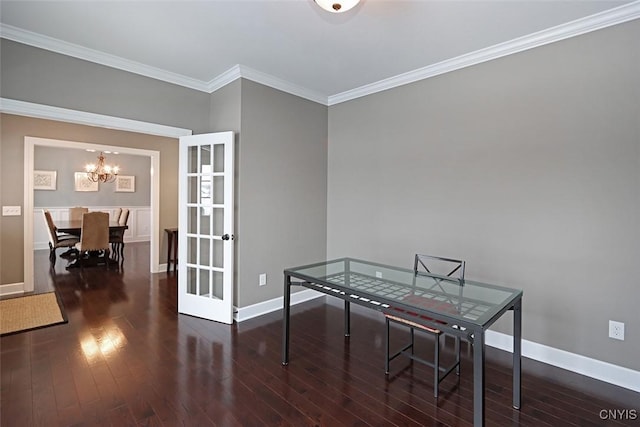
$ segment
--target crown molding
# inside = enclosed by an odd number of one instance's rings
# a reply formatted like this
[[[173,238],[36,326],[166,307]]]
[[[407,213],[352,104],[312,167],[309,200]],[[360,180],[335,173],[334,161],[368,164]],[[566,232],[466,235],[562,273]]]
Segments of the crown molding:
[[[206,84],[207,88],[207,92],[212,93],[219,89],[236,80],[242,77],[241,72],[240,65],[238,64],[211,80]]]
[[[95,63],[174,84],[200,91],[207,92],[207,86],[205,82],[120,57],[84,47],[5,24],[0,23],[0,37],[24,44]]]
[[[328,97],[320,93],[294,84],[279,78],[259,71],[243,65],[240,65],[240,73],[242,77],[247,79],[273,88],[291,94],[325,105],[327,105]]]
[[[232,82],[239,78],[244,78],[281,91],[325,105],[327,105],[327,96],[322,94],[294,84],[276,77],[259,71],[241,64],[237,64],[222,74],[207,83],[208,92],[211,93]]]
[[[211,93],[241,77],[324,105],[330,106],[464,68],[524,51],[555,42],[640,18],[640,0],[547,29],[424,67],[330,96],[299,86],[279,78],[239,64],[207,82],[195,79],[94,50],[8,25],[0,23],[0,37],[21,43],[118,69],[204,92]]]
[[[5,24],[0,23],[0,37],[24,44],[114,68],[204,92],[211,93],[241,77],[254,81],[297,96],[327,105],[327,97],[321,94],[270,75],[239,64],[231,68],[208,82],[202,81],[119,57],[77,45]]]
[[[103,115],[39,104],[5,98],[0,98],[0,112],[43,119],[54,120],[84,125],[95,126],[119,130],[149,134],[166,137],[175,138],[182,136],[192,135],[192,130],[122,118]]]
[[[337,94],[328,97],[328,105],[330,106],[432,77],[503,57],[576,36],[640,18],[640,0],[586,17],[553,27],[486,48],[482,49],[415,70]]]

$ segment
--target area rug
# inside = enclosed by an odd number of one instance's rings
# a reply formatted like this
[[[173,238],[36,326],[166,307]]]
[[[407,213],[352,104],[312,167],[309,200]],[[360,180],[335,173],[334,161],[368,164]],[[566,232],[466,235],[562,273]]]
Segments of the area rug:
[[[54,291],[49,293],[39,294],[0,300],[0,336],[17,333],[68,322]]]

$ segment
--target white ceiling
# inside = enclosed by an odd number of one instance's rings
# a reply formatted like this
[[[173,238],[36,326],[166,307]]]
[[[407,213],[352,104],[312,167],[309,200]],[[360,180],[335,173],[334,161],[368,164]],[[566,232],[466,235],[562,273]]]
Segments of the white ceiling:
[[[217,83],[242,73],[266,80],[312,99],[331,103],[331,99],[401,76],[447,63],[519,40],[534,41],[538,34],[554,35],[559,40],[557,26],[572,28],[570,22],[577,20],[592,26],[593,15],[623,6],[627,20],[640,17],[640,1],[554,0],[437,0],[364,0],[354,9],[342,14],[331,14],[322,10],[311,0],[255,0],[159,1],[149,0],[127,1],[26,1],[0,0],[0,16],[3,37],[43,47],[202,90],[215,89]]]

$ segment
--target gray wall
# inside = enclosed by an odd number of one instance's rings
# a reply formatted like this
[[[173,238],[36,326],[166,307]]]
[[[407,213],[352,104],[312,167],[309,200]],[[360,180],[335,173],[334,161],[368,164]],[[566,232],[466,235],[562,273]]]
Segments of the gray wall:
[[[83,172],[83,166],[89,163],[96,163],[99,152],[91,153],[84,150],[69,148],[57,148],[41,146],[34,146],[34,170],[55,170],[57,174],[57,183],[56,190],[34,190],[34,207],[87,206],[150,206],[151,174],[151,157],[122,154],[105,154],[107,164],[120,166],[120,175],[135,176],[135,192],[115,192],[116,183],[99,183],[99,190],[95,192],[75,192],[74,172]]]
[[[324,259],[326,253],[327,147],[327,107],[247,80],[242,79],[242,128],[238,155],[240,179],[236,182],[238,210],[237,232],[238,262],[238,306],[242,307],[281,296],[283,292],[282,275],[284,268]],[[261,273],[267,273],[267,285],[258,287],[258,278]]]
[[[640,294],[640,63],[640,20],[624,24],[331,107],[329,111],[328,204],[328,257],[350,256],[409,266],[415,252],[465,258],[467,262],[467,277],[524,289],[523,328],[524,339],[635,369],[640,370],[640,318],[637,313]],[[608,339],[608,319],[626,322],[626,341]],[[510,333],[510,314],[492,329]]]
[[[239,79],[213,93],[211,99],[211,131],[236,130],[235,188],[236,282],[234,303],[239,308],[282,296],[282,271],[287,267],[323,259],[326,253],[326,215],[327,107],[244,79]],[[267,286],[258,286],[260,273],[267,273]]]
[[[237,236],[239,227],[238,216],[238,193],[239,185],[241,181],[239,163],[241,131],[241,79],[238,79],[214,92],[211,94],[210,115],[210,128],[212,132],[221,131],[232,131],[235,133],[234,186],[234,198],[235,204],[234,219],[235,233]],[[238,255],[239,249],[239,245],[236,237],[234,248],[235,263],[234,264],[234,285],[233,289],[234,293],[234,305],[238,308],[239,280],[238,282],[240,264]]]
[[[1,97],[54,106],[159,124],[189,129],[196,133],[202,133],[208,131],[209,94],[89,62],[18,43],[0,38],[1,65],[0,82]]]

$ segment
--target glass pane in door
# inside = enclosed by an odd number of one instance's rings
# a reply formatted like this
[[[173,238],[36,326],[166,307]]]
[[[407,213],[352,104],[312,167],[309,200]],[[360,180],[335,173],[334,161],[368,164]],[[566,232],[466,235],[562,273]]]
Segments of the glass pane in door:
[[[198,296],[210,297],[211,296],[210,285],[210,270],[200,269],[199,274],[200,272],[200,284]]]
[[[187,178],[189,179],[188,180],[187,203],[192,204],[198,203],[198,179],[200,179],[196,176],[191,176]]]
[[[224,172],[224,146],[220,144],[214,146],[214,153],[213,172],[219,173]]]
[[[188,267],[187,270],[187,290],[186,290],[188,294],[195,295],[197,294],[197,270],[196,268]]]
[[[211,235],[211,219],[212,221],[211,208],[209,207],[203,207],[199,209],[200,215],[200,234],[205,235]]]
[[[224,208],[213,208],[212,213],[212,220],[213,228],[212,233],[213,235],[222,236],[224,233]]]
[[[213,204],[224,204],[224,176],[215,176],[212,183],[213,189]]]
[[[219,268],[223,268],[224,265],[223,260],[223,251],[224,241],[222,240],[213,240],[214,251],[213,252],[213,257],[212,261],[213,263],[213,267]]]
[[[201,238],[200,243],[200,255],[198,264],[202,266],[210,266],[211,260],[210,262],[211,256],[211,239],[207,238]]]
[[[223,273],[216,271],[212,271],[212,297],[222,300],[223,298]]]
[[[189,146],[187,149],[187,173],[198,173],[198,146]]]
[[[198,243],[197,238],[193,237],[188,237],[187,240],[187,263],[190,264],[197,264],[197,254],[198,256],[197,249],[197,245]]]
[[[187,207],[187,234],[197,234],[198,230],[198,207]]]

